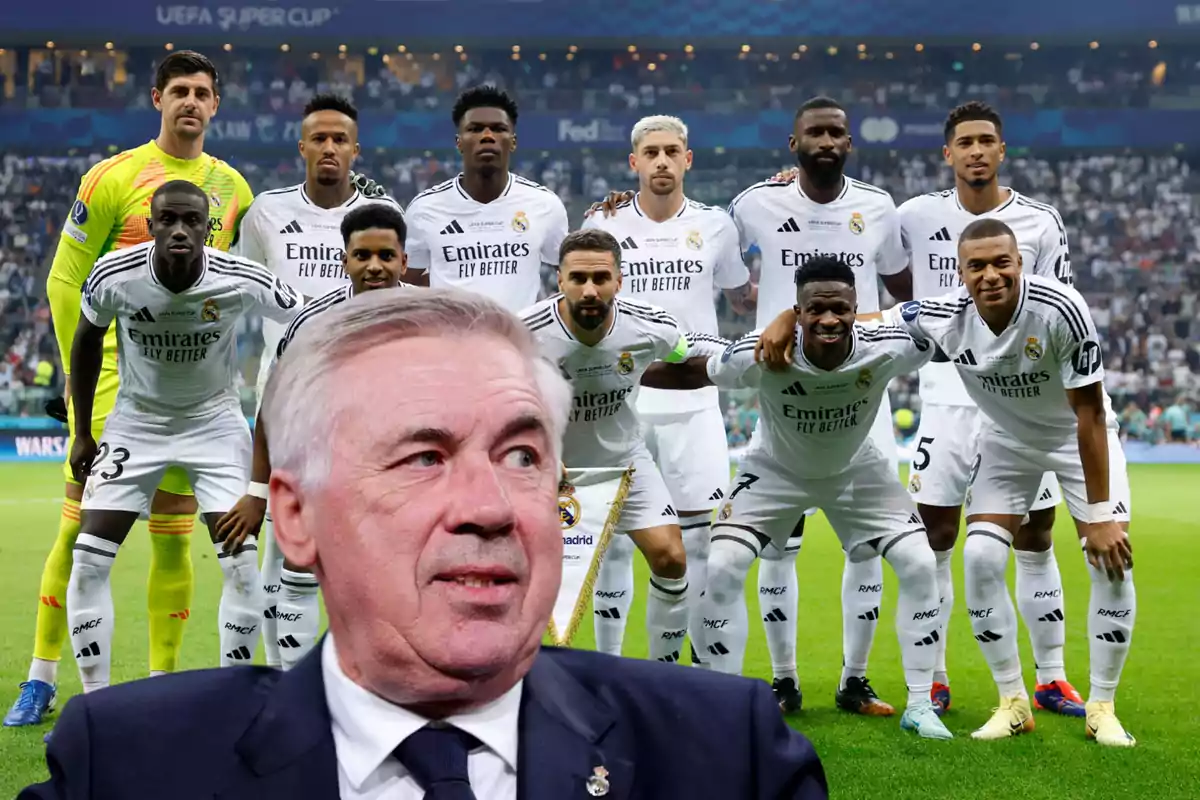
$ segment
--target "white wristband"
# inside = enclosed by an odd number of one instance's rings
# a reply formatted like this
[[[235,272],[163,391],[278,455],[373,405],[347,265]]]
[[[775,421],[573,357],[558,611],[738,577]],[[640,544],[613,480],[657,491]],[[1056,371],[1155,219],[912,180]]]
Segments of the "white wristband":
[[[264,500],[268,500],[269,498],[268,484],[259,482],[255,482],[251,481],[247,487],[246,494]]]
[[[1083,521],[1087,523],[1098,523],[1112,521],[1116,518],[1113,511],[1113,505],[1109,500],[1097,503],[1086,505],[1084,511],[1085,518]]]

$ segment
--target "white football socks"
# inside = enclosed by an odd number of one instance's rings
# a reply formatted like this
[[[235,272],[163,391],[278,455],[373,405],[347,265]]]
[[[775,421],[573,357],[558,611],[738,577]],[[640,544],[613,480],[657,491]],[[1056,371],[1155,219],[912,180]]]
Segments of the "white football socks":
[[[689,610],[687,600],[689,588],[687,572],[680,578],[668,578],[652,574],[649,583],[649,593],[646,610],[646,628],[649,641],[649,659],[671,663],[678,663],[682,655],[682,648],[687,632]]]
[[[954,587],[951,567],[954,550],[934,551],[937,574],[937,582],[940,599],[940,610],[939,619],[942,623],[941,639],[935,645],[936,659],[934,673],[934,682],[949,686],[949,681],[946,664],[946,650],[948,638],[948,630],[953,610],[954,600]]]
[[[843,654],[843,668],[838,688],[843,690],[849,677],[866,677],[870,652],[879,619],[883,585],[883,574],[882,559],[874,557],[856,563],[845,557],[842,586]]]
[[[261,540],[263,547],[262,562],[261,566],[265,606],[262,625],[262,635],[266,665],[272,667],[280,667],[282,663],[278,639],[276,618],[278,598],[281,592],[280,578],[283,565],[283,557],[275,541],[273,519],[268,506],[263,525]]]
[[[1087,566],[1091,580],[1088,626],[1090,665],[1090,679],[1089,702],[1113,702],[1115,694],[1130,647],[1137,608],[1132,569],[1125,570],[1123,581],[1111,581],[1104,571],[1095,569],[1089,562]]]
[[[232,553],[225,552],[221,543],[214,543],[224,580],[218,615],[220,642],[220,666],[251,664],[257,644],[264,606],[256,543],[248,542]]]
[[[688,630],[691,641],[692,666],[707,668],[702,652],[703,648],[702,611],[703,594],[706,586],[707,564],[711,534],[708,514],[703,517],[684,517],[680,519],[683,542],[686,555],[688,578]]]
[[[1016,637],[1016,613],[1005,580],[1006,568],[1012,537],[1005,529],[992,523],[978,522],[968,524],[964,553],[964,583],[968,610],[974,635],[980,646],[1002,697],[1027,696],[1023,681]]]
[[[282,669],[287,670],[295,666],[312,648],[318,636],[320,625],[319,586],[316,576],[311,573],[294,571],[284,568],[281,573],[281,589],[276,611],[277,643]]]
[[[895,625],[900,644],[902,664],[908,689],[908,706],[929,704],[933,681],[933,673],[937,658],[936,646],[941,637],[940,601],[936,577],[936,559],[922,530],[898,537],[883,551],[883,555],[896,574],[898,591]],[[871,558],[871,562],[880,562],[878,558]]]
[[[602,561],[593,589],[593,597],[595,646],[598,652],[619,656],[622,652],[623,639],[634,590],[633,555],[636,546],[627,535],[618,534],[612,536]]]
[[[745,583],[751,566],[757,557],[751,547],[729,538],[714,538],[711,545],[708,567],[708,580],[703,607],[704,642],[708,660],[713,670],[725,673],[741,674],[742,670],[749,629],[745,597]]]
[[[1039,685],[1066,679],[1064,660],[1065,629],[1062,579],[1053,548],[1040,552],[1014,550],[1016,569],[1015,595],[1017,607],[1029,632],[1036,666],[1036,680]]]
[[[84,692],[91,692],[109,685],[111,678],[111,665],[114,613],[110,581],[111,570],[119,547],[116,543],[85,533],[80,533],[73,548],[73,564],[67,588],[67,617],[71,632],[70,640],[80,672]]]
[[[778,559],[762,559],[759,563],[758,581],[759,603],[774,679],[790,678],[798,684],[796,651],[797,635],[798,593],[799,588],[796,567],[800,538],[788,540],[789,550],[783,550]],[[738,597],[742,608],[737,615],[740,619],[748,617],[744,590]]]

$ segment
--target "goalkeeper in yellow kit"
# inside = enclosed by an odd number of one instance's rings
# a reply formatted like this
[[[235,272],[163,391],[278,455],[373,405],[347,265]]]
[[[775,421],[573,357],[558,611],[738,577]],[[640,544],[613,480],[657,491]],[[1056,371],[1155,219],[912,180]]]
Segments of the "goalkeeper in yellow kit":
[[[203,188],[211,202],[207,245],[227,251],[235,241],[238,225],[254,197],[244,178],[228,164],[203,153],[204,133],[219,104],[216,70],[206,56],[182,50],[166,57],[158,67],[152,98],[163,119],[157,139],[98,163],[85,175],[63,231],[48,278],[47,291],[64,371],[69,368],[71,346],[80,315],[82,286],[96,262],[103,254],[150,240],[147,224],[152,194],[167,180],[185,179]],[[198,507],[184,472],[174,467],[165,476],[148,510],[152,549],[148,591],[151,675],[174,671],[194,589],[189,539]],[[72,479],[69,464],[64,464],[66,488],[58,535],[42,574],[33,662],[19,696],[3,722],[6,727],[38,724],[54,704],[58,663],[67,634],[66,591],[73,563],[72,553],[80,528],[80,508],[84,487]],[[118,382],[115,324],[106,334],[104,363],[95,395],[92,433],[99,440],[108,413],[113,409]],[[75,434],[73,413],[67,412],[72,442]]]

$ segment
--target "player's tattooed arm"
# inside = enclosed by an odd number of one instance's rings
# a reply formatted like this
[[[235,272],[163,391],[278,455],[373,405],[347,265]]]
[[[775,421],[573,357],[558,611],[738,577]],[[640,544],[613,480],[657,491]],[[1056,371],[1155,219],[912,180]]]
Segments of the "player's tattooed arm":
[[[723,293],[737,314],[748,314],[754,312],[757,307],[758,286],[751,281],[748,281],[744,284],[738,287],[722,289]]]
[[[671,363],[660,361],[652,363],[642,376],[641,385],[654,389],[688,391],[715,385],[709,377],[707,368],[710,356],[701,356],[687,359],[678,363]]]
[[[77,481],[84,484],[98,449],[97,443],[91,433],[91,424],[95,393],[103,362],[103,343],[108,326],[101,327],[91,323],[85,316],[81,314],[72,345],[70,379],[76,426],[76,434],[70,455],[70,463],[73,475]]]
[[[1110,580],[1123,580],[1124,570],[1133,567],[1132,550],[1127,534],[1113,516],[1109,494],[1109,467],[1108,438],[1103,383],[1097,381],[1081,387],[1067,390],[1068,400],[1077,418],[1077,434],[1080,456],[1084,473],[1088,503],[1093,510],[1093,519],[1082,521],[1085,554],[1094,568],[1105,570]]]
[[[217,536],[225,552],[232,552],[239,548],[248,536],[257,536],[265,516],[267,503],[265,499],[247,493],[238,500],[234,507],[223,515],[217,523],[216,530]],[[265,426],[260,409],[255,422],[253,437],[253,458],[250,483],[265,484],[269,481],[271,469]]]
[[[635,192],[631,190],[627,190],[623,192],[611,191],[607,197],[602,201],[594,203],[592,205],[585,214],[585,219],[593,215],[598,212],[602,212],[605,218],[613,216],[617,213],[617,208],[620,204],[631,201],[635,197]]]

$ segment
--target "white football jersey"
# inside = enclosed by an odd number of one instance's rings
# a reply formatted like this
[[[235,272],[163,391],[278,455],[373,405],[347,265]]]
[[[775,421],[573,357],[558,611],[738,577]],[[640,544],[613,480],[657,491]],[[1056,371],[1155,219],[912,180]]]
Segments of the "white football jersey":
[[[154,241],[108,254],[96,264],[83,289],[82,312],[92,324],[103,327],[117,324],[119,385],[117,403],[138,413],[171,418],[208,416],[224,408],[241,406],[235,383],[238,367],[235,332],[240,317],[255,312],[285,326],[302,307],[302,295],[260,264],[205,246],[204,267],[198,282],[177,294],[162,286],[153,270]]]
[[[939,298],[908,302],[889,312],[888,317],[897,318],[917,338],[925,338],[938,346],[953,362],[964,381],[967,392],[982,413],[1012,437],[1048,453],[1076,437],[1077,421],[1065,391],[1104,381],[1100,338],[1083,297],[1075,289],[1052,278],[1023,274],[1017,310],[1008,327],[998,336],[983,322],[965,287]],[[1106,392],[1104,401],[1108,426],[1115,428],[1116,419]]]
[[[337,288],[318,298],[308,302],[286,327],[285,331],[272,355],[272,366],[282,355],[304,325],[324,312],[332,309],[356,296],[350,283]],[[370,291],[406,291],[415,288],[407,284],[400,283],[393,289],[376,289]]]
[[[505,191],[495,200],[485,205],[474,200],[461,185],[461,175],[417,195],[408,207],[408,268],[429,271],[429,287],[457,287],[482,293],[515,313],[536,303],[541,287],[541,264],[557,265],[559,246],[569,230],[566,209],[556,194],[545,187],[510,173]]]
[[[743,191],[730,205],[729,212],[736,224],[743,253],[756,245],[762,253],[758,298],[757,327],[764,328],[783,311],[792,307],[796,301],[795,270],[814,257],[824,255],[839,258],[855,271],[859,314],[879,311],[878,277],[902,272],[907,264],[900,236],[898,212],[890,195],[883,189],[846,177],[841,194],[830,203],[818,203],[805,196],[798,180],[789,183],[761,182]]]
[[[1010,189],[1008,199],[995,209],[980,215],[975,215],[963,208],[955,188],[915,197],[902,204],[899,209],[902,238],[912,273],[914,299],[939,297],[962,286],[957,269],[957,245],[962,229],[978,218],[996,218],[1006,223],[1015,233],[1025,272],[1072,284],[1072,274],[1066,231],[1060,216],[1052,206],[1033,201]],[[974,406],[953,364],[934,361],[922,368],[920,375],[920,395],[926,404]]]
[[[260,193],[243,218],[235,251],[240,256],[264,265],[286,283],[310,299],[319,297],[338,287],[350,284],[343,265],[344,245],[340,230],[341,222],[348,212],[371,203],[381,203],[402,209],[391,197],[365,198],[358,190],[342,205],[328,209],[316,205],[308,197],[303,184]],[[264,355],[268,357],[276,351],[284,327],[268,319],[263,322]]]
[[[857,323],[853,328],[852,350],[844,363],[830,372],[814,366],[804,357],[802,332],[798,329],[793,361],[788,370],[772,371],[754,360],[754,349],[762,330],[753,331],[729,346],[721,356],[708,359],[708,376],[716,386],[727,389],[757,388],[760,411],[759,424],[747,450],[764,453],[800,478],[823,478],[847,471],[866,442],[890,381],[927,363],[934,350],[926,341],[916,339],[901,327],[887,325],[867,327]]]
[[[740,287],[749,282],[749,273],[741,257],[737,230],[728,214],[722,209],[685,200],[676,216],[660,223],[645,216],[636,195],[633,200],[618,207],[618,214],[608,218],[595,214],[585,219],[582,227],[601,229],[613,235],[621,244],[622,296],[635,298],[664,309],[688,332],[718,335],[715,291]],[[718,391],[712,386],[695,391],[681,392],[641,388],[637,403],[639,412],[660,414],[699,411],[718,404]]]
[[[568,467],[611,468],[628,466],[636,452],[644,447],[634,403],[634,397],[644,371],[655,361],[680,362],[689,356],[689,343],[674,318],[662,309],[636,300],[618,297],[613,304],[613,320],[605,338],[592,347],[577,340],[559,311],[559,295],[555,295],[522,312],[521,317],[539,343],[543,355],[558,367],[572,385],[573,405],[564,439],[562,460]]]

